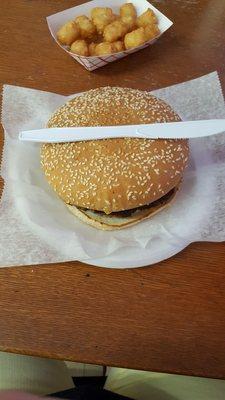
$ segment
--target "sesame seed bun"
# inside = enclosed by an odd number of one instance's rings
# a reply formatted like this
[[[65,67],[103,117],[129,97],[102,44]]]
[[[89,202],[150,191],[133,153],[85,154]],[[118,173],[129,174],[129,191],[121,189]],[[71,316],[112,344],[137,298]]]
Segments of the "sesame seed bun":
[[[130,214],[129,212],[126,216],[126,212],[106,214],[87,209],[83,209],[75,206],[67,205],[70,212],[71,212],[82,221],[94,227],[99,229],[108,231],[117,230],[129,227],[138,223],[139,222],[150,218],[170,205],[175,197],[178,187],[172,190],[165,196],[159,200],[150,204],[151,205],[130,210]]]
[[[152,203],[161,198],[179,185],[188,160],[188,142],[184,140],[157,140],[126,138],[68,143],[44,144],[41,149],[41,164],[48,182],[67,205],[98,211],[109,214],[132,209]],[[113,87],[106,87],[89,91],[69,101],[55,112],[48,122],[48,127],[92,126],[138,124],[179,121],[179,116],[164,102],[146,92],[132,89]],[[87,212],[79,210],[80,217],[87,219]]]

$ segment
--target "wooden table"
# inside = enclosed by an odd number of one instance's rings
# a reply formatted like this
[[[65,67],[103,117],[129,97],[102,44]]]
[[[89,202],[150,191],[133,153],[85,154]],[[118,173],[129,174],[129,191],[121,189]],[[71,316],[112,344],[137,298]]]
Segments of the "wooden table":
[[[224,341],[225,323],[225,271],[224,266],[225,244],[199,243],[190,246],[180,254],[155,266],[131,270],[114,270],[92,267],[77,262],[39,266],[0,269],[0,350],[99,364],[220,378],[225,378],[225,345]],[[18,85],[64,94],[68,94],[106,85],[117,85],[145,89],[154,89],[188,80],[218,69],[222,85],[225,90],[225,28],[225,2],[220,0],[196,0],[188,1],[176,0],[152,1],[158,8],[174,21],[174,27],[153,46],[116,63],[90,73],[76,63],[54,43],[48,32],[45,16],[80,3],[74,0],[1,0],[1,35],[0,57],[1,61],[0,82]]]

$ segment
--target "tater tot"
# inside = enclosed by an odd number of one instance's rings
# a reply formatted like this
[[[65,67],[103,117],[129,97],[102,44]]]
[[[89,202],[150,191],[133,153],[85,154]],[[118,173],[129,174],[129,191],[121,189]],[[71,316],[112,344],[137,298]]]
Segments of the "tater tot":
[[[115,41],[117,42],[113,42],[112,44],[114,52],[120,52],[124,50],[125,50],[124,44],[123,41]]]
[[[135,18],[137,17],[137,13],[135,8],[133,4],[131,3],[127,3],[123,4],[120,8],[120,14],[121,18],[130,16]]]
[[[74,22],[76,21],[70,21],[61,27],[57,33],[57,38],[60,43],[64,45],[71,45],[80,35],[80,31],[78,25]]]
[[[123,4],[120,8],[120,12],[121,20],[127,25],[128,29],[128,31],[131,31],[135,29],[136,28],[136,24],[137,14],[136,10],[133,4],[131,3],[125,3],[127,4]]]
[[[156,37],[160,34],[160,31],[157,25],[155,24],[151,25],[148,25],[144,28],[145,32],[146,41],[148,41],[155,38]]]
[[[121,17],[121,20],[126,24],[127,28],[127,30],[128,32],[133,30],[137,27],[136,22],[136,17],[128,16],[123,16],[125,17]]]
[[[107,7],[95,7],[97,8],[93,8],[91,12],[91,16],[94,24],[96,28],[98,33],[101,34],[103,33],[105,27],[109,24],[114,21],[116,17],[113,13],[112,9]]]
[[[121,20],[125,23],[127,27],[127,32],[125,33],[132,31],[137,27],[136,22],[137,16],[137,12],[133,4],[131,3],[124,3],[120,8],[120,14]]]
[[[91,43],[89,46],[89,54],[90,56],[94,56],[95,54],[95,49],[97,45],[96,43]]]
[[[148,25],[157,24],[157,18],[154,12],[149,7],[146,11],[137,18],[137,26],[140,27],[144,27]]]
[[[73,53],[83,56],[89,56],[89,52],[88,45],[85,40],[76,40],[76,41],[72,43],[70,50]]]
[[[105,27],[103,35],[106,42],[114,42],[123,37],[128,31],[127,26],[120,20],[116,20],[118,21],[115,21]]]
[[[104,42],[97,44],[95,48],[95,54],[96,56],[107,55],[111,54],[115,52],[113,47],[112,43]]]
[[[131,32],[126,34],[124,41],[125,47],[126,49],[130,49],[141,45],[146,42],[145,31],[143,27],[141,27]]]
[[[81,38],[86,39],[92,39],[95,37],[96,33],[96,29],[93,23],[87,16],[83,15],[82,16],[78,16],[75,20],[80,29],[80,34]]]

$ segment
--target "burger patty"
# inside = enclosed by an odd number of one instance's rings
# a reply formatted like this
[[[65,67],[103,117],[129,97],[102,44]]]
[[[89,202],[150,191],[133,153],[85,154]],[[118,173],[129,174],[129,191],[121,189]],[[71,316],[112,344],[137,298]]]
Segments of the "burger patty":
[[[113,212],[109,214],[108,215],[109,218],[111,216],[114,217],[124,218],[132,216],[135,212],[159,206],[162,206],[167,203],[170,198],[174,196],[174,195],[177,190],[177,188],[174,188],[167,193],[167,194],[155,201],[149,204],[145,205],[135,208],[127,210],[117,212]],[[101,215],[105,215],[105,213],[101,211],[93,210],[96,214]],[[79,209],[84,212],[89,210],[90,209],[80,207],[76,207]]]

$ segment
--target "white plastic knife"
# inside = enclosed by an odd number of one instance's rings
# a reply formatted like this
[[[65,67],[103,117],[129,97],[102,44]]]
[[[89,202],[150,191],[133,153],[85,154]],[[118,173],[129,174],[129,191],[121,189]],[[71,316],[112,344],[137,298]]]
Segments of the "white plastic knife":
[[[102,139],[128,137],[137,138],[160,139],[187,139],[204,137],[214,135],[220,133],[225,132],[225,119],[212,119],[210,120],[184,121],[180,122],[159,123],[138,125],[107,126],[93,127],[76,127],[54,128],[48,128],[33,130],[23,131],[19,133],[19,139],[22,141],[53,143],[72,142]]]

